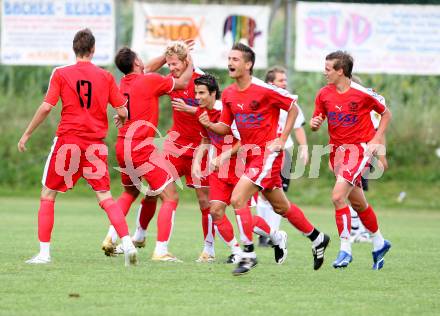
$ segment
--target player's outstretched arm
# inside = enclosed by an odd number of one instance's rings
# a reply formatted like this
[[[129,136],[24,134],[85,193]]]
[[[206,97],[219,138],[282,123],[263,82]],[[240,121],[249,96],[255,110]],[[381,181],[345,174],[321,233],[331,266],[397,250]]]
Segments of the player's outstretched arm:
[[[144,72],[146,73],[159,71],[158,70],[164,66],[166,62],[165,55],[163,54],[161,55],[156,57],[144,63]]]
[[[28,140],[31,136],[33,132],[46,118],[52,109],[53,107],[52,105],[46,102],[43,102],[37,110],[34,115],[28,126],[22,136],[18,143],[18,149],[20,152],[24,152],[26,150],[26,146],[25,146]]]

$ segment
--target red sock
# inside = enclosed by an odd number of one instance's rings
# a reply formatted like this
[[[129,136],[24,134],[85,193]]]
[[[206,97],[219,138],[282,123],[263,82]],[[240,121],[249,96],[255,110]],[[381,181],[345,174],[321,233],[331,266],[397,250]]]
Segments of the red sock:
[[[210,221],[210,208],[204,208],[206,209],[201,209],[202,217],[202,228],[203,230],[204,240],[207,240],[207,236],[210,231],[211,231],[212,235],[213,238],[215,234],[214,231],[214,224],[212,220]],[[211,227],[209,227],[210,223],[211,222]]]
[[[351,215],[350,210],[348,206],[344,207],[335,211],[335,215],[336,223],[338,231],[340,237],[348,239],[350,237],[351,225]]]
[[[40,207],[38,213],[38,237],[40,242],[50,242],[52,229],[54,224],[54,205],[55,201],[53,200],[46,199],[40,198]]]
[[[252,216],[254,232],[258,234],[258,235],[262,235],[265,237],[269,237],[271,232],[271,229],[265,219],[257,215]]]
[[[121,209],[125,217],[127,215],[130,208],[132,204],[136,198],[132,195],[124,191],[121,195],[116,202]]]
[[[157,221],[157,241],[162,242],[168,242],[171,234],[174,221],[174,216],[177,205],[176,201],[164,201],[159,211]]]
[[[154,216],[156,210],[157,200],[157,199],[151,200],[153,199],[142,199],[138,217],[139,223],[142,229],[146,230],[149,224],[149,223]]]
[[[376,233],[378,229],[378,223],[376,215],[374,211],[371,206],[368,206],[364,211],[360,212],[358,212],[358,215],[361,221],[368,230],[373,233]]]
[[[308,220],[305,216],[301,209],[299,207],[292,203],[290,203],[290,207],[288,211],[283,215],[293,226],[304,234],[307,235],[311,233],[313,231],[314,227]]]
[[[221,238],[227,243],[230,243],[233,239],[234,237],[233,226],[225,214],[221,219],[213,221],[213,224],[216,226]]]
[[[129,234],[128,229],[127,223],[126,223],[124,214],[123,213],[118,205],[112,198],[109,198],[104,200],[99,203],[100,207],[105,210],[109,219],[111,224],[113,225],[115,229],[118,234],[119,238],[123,238]]]
[[[239,227],[241,240],[244,245],[248,245],[253,244],[253,230],[252,215],[249,206],[246,206],[240,209],[236,209],[235,211],[238,227]]]

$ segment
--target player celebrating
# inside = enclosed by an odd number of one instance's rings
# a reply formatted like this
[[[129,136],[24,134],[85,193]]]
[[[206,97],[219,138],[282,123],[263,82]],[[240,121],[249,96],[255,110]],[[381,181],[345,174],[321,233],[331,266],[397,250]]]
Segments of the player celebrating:
[[[230,127],[234,119],[241,137],[241,142],[244,150],[250,151],[245,163],[245,173],[240,179],[232,193],[231,202],[237,216],[241,236],[244,246],[243,256],[233,274],[238,275],[246,273],[257,264],[256,256],[252,239],[252,217],[248,203],[251,196],[260,190],[265,197],[271,204],[275,211],[284,217],[311,240],[314,259],[314,269],[318,270],[322,266],[325,250],[330,240],[328,236],[318,231],[306,218],[301,210],[287,199],[281,188],[282,184],[280,176],[283,149],[297,115],[296,99],[284,90],[268,85],[252,76],[252,71],[255,61],[255,53],[246,45],[237,42],[232,48],[228,57],[228,67],[230,77],[235,79],[235,83],[226,88],[222,95],[223,109],[219,124],[210,122],[207,113],[201,114],[200,119],[204,126],[218,134],[224,135],[230,133]],[[280,137],[276,136],[280,109],[285,109],[288,113],[285,127]]]
[[[140,177],[145,178],[149,185],[149,199],[157,199],[158,194],[163,202],[158,215],[157,240],[153,260],[159,260],[173,257],[168,251],[168,244],[171,234],[171,224],[173,213],[177,207],[178,197],[173,178],[167,167],[167,163],[161,155],[157,153],[157,149],[152,142],[157,128],[159,113],[158,105],[160,96],[168,93],[175,89],[181,89],[187,86],[192,75],[190,66],[177,80],[170,76],[164,77],[155,73],[144,74],[144,65],[141,59],[131,49],[124,47],[117,52],[115,59],[115,64],[124,75],[120,84],[120,90],[127,98],[128,119],[126,123],[119,130],[116,146],[116,154],[119,166],[122,168],[121,179],[124,186],[124,191],[117,201],[126,216],[131,205],[138,196],[141,183]],[[106,255],[113,255],[115,248],[116,234],[112,225],[102,247]],[[136,247],[145,247],[145,236],[143,230],[137,230],[132,239]]]
[[[173,110],[173,124],[171,128],[168,132],[168,137],[164,144],[164,153],[167,160],[171,163],[179,178],[185,176],[187,186],[195,189],[202,215],[202,225],[204,237],[204,248],[198,260],[200,261],[211,260],[215,258],[215,254],[213,245],[214,241],[212,219],[209,213],[208,186],[208,180],[195,177],[191,170],[192,162],[195,150],[201,141],[201,133],[204,128],[200,124],[194,114],[197,108],[197,104],[194,93],[194,80],[203,73],[199,68],[194,69],[187,61],[188,48],[186,44],[182,42],[176,42],[169,45],[166,49],[163,62],[167,64],[170,70],[169,76],[177,79],[183,74],[188,67],[194,72],[188,85],[182,89],[176,89],[169,93],[172,102]],[[145,217],[151,216],[154,212],[156,205],[154,201],[147,200],[145,204],[143,202],[138,216],[140,220]],[[191,106],[188,113],[186,105]],[[202,161],[205,165],[206,160]]]
[[[76,57],[76,64],[68,66],[55,68],[52,74],[47,94],[43,102],[38,109],[19,142],[18,149],[22,152],[26,150],[25,145],[34,131],[45,119],[61,97],[62,101],[61,121],[58,126],[55,139],[45,166],[42,182],[43,186],[38,214],[38,235],[40,243],[40,252],[25,263],[34,264],[45,264],[51,262],[50,251],[50,243],[54,220],[54,204],[58,192],[65,192],[73,187],[80,177],[84,177],[95,192],[100,206],[104,209],[122,241],[125,254],[125,265],[133,265],[137,263],[137,251],[129,235],[124,215],[118,205],[114,201],[110,192],[110,181],[107,163],[107,147],[103,141],[108,131],[107,108],[108,102],[116,109],[119,120],[124,123],[127,115],[126,100],[119,91],[112,75],[108,72],[91,63],[95,48],[95,38],[89,29],[84,29],[77,32],[73,40],[73,47]]]
[[[299,156],[303,164],[306,165],[308,161],[308,153],[307,140],[303,125],[305,125],[305,119],[301,110],[298,105],[298,115],[293,126],[295,137],[299,145]],[[278,230],[280,226],[281,216],[273,211],[273,209],[268,201],[261,195],[259,194],[256,207],[257,214],[264,218],[273,230]],[[284,148],[284,158],[281,171],[282,187],[284,192],[287,192],[290,184],[290,176],[292,161],[292,154],[291,149],[294,144],[291,136],[289,135]],[[287,79],[286,70],[278,65],[268,70],[266,74],[265,81],[267,83],[283,89],[287,89]],[[285,126],[287,117],[287,112],[283,110],[280,110],[280,117],[278,123],[278,136],[280,136]],[[259,240],[259,246],[269,246],[269,238],[260,235]]]
[[[209,176],[209,188],[210,211],[216,231],[230,248],[232,253],[228,258],[227,263],[238,263],[241,257],[241,250],[234,236],[233,228],[231,223],[225,214],[226,206],[230,204],[230,200],[232,192],[239,179],[237,175],[243,171],[242,164],[236,161],[240,158],[236,155],[240,147],[240,137],[235,127],[231,127],[232,134],[224,135],[219,135],[210,130],[203,133],[204,139],[208,138],[212,146],[209,150],[209,166],[208,171],[214,171]],[[199,107],[196,113],[197,118],[206,112],[209,118],[212,123],[217,123],[220,118],[222,106],[221,102],[216,101],[220,96],[220,91],[216,79],[211,75],[206,74],[194,80],[196,99],[199,103]],[[268,225],[264,219],[258,216],[254,216],[253,220],[254,232],[262,235],[272,241],[275,253],[275,260],[278,264],[282,264],[285,260],[287,255],[287,234],[283,231],[274,230]],[[204,151],[201,147],[194,161],[193,168],[196,175],[201,174],[200,156],[203,156]]]
[[[330,163],[336,177],[336,183],[333,189],[332,198],[335,209],[336,222],[341,242],[340,252],[332,265],[336,268],[347,267],[352,260],[352,256],[350,239],[351,218],[347,200],[358,214],[363,224],[372,233],[373,253],[373,269],[378,270],[383,267],[385,255],[391,247],[391,243],[383,238],[378,226],[376,215],[371,206],[367,202],[360,184],[362,172],[366,169],[369,160],[384,143],[385,132],[392,115],[385,105],[382,97],[352,81],[353,58],[347,52],[337,51],[326,56],[325,67],[325,74],[328,84],[319,91],[316,97],[314,114],[310,124],[313,131],[318,130],[326,117],[328,121],[328,131],[332,148],[330,155]],[[376,132],[369,116],[372,110],[380,113],[382,118]]]

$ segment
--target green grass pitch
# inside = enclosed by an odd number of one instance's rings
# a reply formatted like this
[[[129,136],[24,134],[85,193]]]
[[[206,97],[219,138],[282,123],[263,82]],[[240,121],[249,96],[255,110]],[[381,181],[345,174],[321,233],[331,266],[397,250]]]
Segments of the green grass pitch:
[[[140,250],[140,263],[138,267],[124,268],[123,257],[107,258],[99,248],[107,227],[107,218],[93,198],[73,198],[68,195],[58,197],[55,213],[55,226],[52,243],[52,263],[44,266],[29,266],[23,262],[36,253],[38,248],[36,230],[38,197],[12,198],[0,197],[0,315],[244,315],[438,315],[440,304],[440,212],[408,209],[377,210],[384,236],[392,241],[393,247],[387,256],[384,270],[371,271],[371,244],[355,244],[353,248],[354,262],[345,270],[334,270],[331,266],[339,247],[332,209],[304,207],[305,212],[320,229],[329,233],[332,239],[326,255],[324,266],[318,271],[313,271],[310,242],[286,223],[281,224],[289,235],[289,255],[284,265],[275,265],[271,249],[256,248],[260,264],[248,275],[237,277],[231,275],[232,266],[222,263],[228,254],[226,247],[217,237],[216,242],[217,264],[198,264],[194,262],[202,249],[202,236],[199,213],[196,202],[184,199],[177,210],[170,250],[184,263],[158,263],[150,261],[155,239],[155,217],[152,222],[146,248]],[[135,211],[133,206],[128,221],[133,231]]]

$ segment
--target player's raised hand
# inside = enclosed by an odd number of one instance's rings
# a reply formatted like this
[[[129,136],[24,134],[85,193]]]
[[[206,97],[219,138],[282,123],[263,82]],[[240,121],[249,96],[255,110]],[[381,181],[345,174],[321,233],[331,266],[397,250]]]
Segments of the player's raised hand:
[[[209,128],[209,127],[211,123],[209,119],[208,115],[206,111],[204,111],[199,117],[199,121],[205,128]]]
[[[312,129],[314,131],[319,129],[322,124],[324,120],[322,113],[320,113],[319,116],[317,116],[313,117],[310,121],[310,125]]]
[[[17,147],[18,145],[18,148],[19,152],[23,152],[27,150],[26,146],[25,146],[29,138],[30,137],[25,134],[23,134],[23,135],[19,141]]]
[[[187,39],[185,40],[184,41],[184,42],[187,47],[188,52],[190,52],[194,50],[195,43],[194,39]]]

